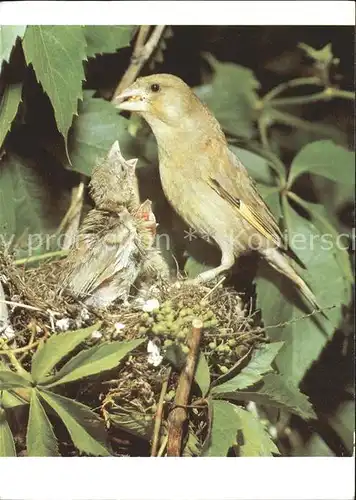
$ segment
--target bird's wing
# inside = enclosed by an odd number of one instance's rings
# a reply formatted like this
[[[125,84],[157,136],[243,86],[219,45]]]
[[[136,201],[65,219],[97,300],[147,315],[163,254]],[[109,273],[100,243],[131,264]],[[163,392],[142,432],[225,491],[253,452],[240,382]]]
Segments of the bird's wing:
[[[130,267],[134,266],[137,250],[135,241],[137,234],[134,228],[130,228],[126,225],[121,223],[117,220],[111,225],[109,220],[101,220],[100,227],[96,227],[97,232],[93,233],[87,228],[96,226],[95,221],[88,219],[84,225],[79,241],[78,248],[73,256],[72,263],[72,270],[67,280],[70,288],[77,296],[86,296],[90,295],[99,287],[116,275],[121,272],[130,274]],[[125,277],[123,274],[123,288],[125,285]]]
[[[215,175],[211,176],[209,181],[212,188],[222,197],[235,207],[239,214],[247,221],[261,234],[277,246],[281,248],[285,247],[283,236],[281,231],[273,215],[257,190],[253,181],[245,168],[235,155],[229,149],[228,154],[228,163],[230,164],[217,169]]]

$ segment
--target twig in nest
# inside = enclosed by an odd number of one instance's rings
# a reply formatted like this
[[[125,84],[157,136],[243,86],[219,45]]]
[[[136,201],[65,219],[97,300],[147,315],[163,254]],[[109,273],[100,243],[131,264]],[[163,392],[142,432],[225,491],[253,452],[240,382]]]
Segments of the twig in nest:
[[[12,301],[4,300],[0,300],[0,302],[11,306],[18,307],[35,311],[41,311],[42,313],[42,309],[32,306],[25,304],[20,303]]]
[[[168,433],[167,456],[181,456],[181,452],[183,437],[183,427],[187,418],[187,413],[186,406],[188,402],[197,362],[202,332],[203,322],[197,318],[193,320],[192,329],[192,333],[188,343],[190,350],[184,367],[181,373],[178,384],[175,400],[175,405],[168,418]]]
[[[150,37],[146,43],[147,36],[151,27],[144,25],[140,27],[136,41],[130,64],[117,87],[112,98],[112,101],[125,89],[132,84],[140,72],[145,63],[151,56],[154,50],[157,47],[166,25],[159,25],[154,28]]]
[[[170,374],[171,372],[171,368],[169,368],[166,375],[164,382],[163,382],[159,400],[156,413],[152,444],[151,449],[151,456],[157,456],[161,425],[163,413],[164,399],[166,394],[169,381]]]
[[[56,233],[64,232],[65,238],[62,248],[64,250],[68,250],[71,246],[74,241],[77,234],[79,228],[82,210],[83,206],[84,194],[84,183],[82,180],[77,186],[72,189],[71,203]]]
[[[202,300],[205,300],[226,280],[226,276],[223,276],[213,288],[204,296]]]

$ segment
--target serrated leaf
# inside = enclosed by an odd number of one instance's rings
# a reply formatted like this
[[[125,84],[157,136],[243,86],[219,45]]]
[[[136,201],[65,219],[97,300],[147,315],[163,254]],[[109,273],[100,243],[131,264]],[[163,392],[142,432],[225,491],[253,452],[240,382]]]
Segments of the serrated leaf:
[[[144,339],[136,339],[129,341],[115,341],[110,343],[97,345],[82,351],[68,361],[54,377],[50,377],[48,381],[43,380],[42,384],[51,387],[70,382],[100,373],[111,369],[117,366],[126,355],[145,341]]]
[[[230,380],[220,385],[216,386],[212,389],[212,394],[219,394],[244,389],[256,383],[262,379],[265,374],[273,370],[272,366],[271,366],[277,355],[285,342],[275,342],[270,344],[266,344],[259,347],[254,351],[251,359],[247,366],[241,370],[239,374]]]
[[[209,443],[203,454],[204,456],[217,457],[224,457],[227,455],[229,448],[236,443],[237,432],[240,425],[240,420],[235,410],[235,406],[225,401],[213,400],[212,402],[213,416],[211,429]]]
[[[31,381],[25,378],[17,373],[4,369],[6,370],[0,370],[0,390],[15,389],[20,387],[24,387],[26,388],[31,387]]]
[[[38,392],[35,388],[31,393],[31,397],[28,423],[26,441],[28,456],[37,456],[41,457],[54,456],[59,456],[56,436],[55,435],[52,426],[44,409],[40,401]]]
[[[130,136],[127,130],[128,124],[128,120],[119,115],[117,111],[111,103],[99,98],[92,98],[89,93],[84,93],[84,100],[79,106],[79,116],[75,119],[69,135],[68,145],[69,155],[72,164],[71,168],[76,171],[84,174],[90,176],[93,168],[99,160],[106,156],[115,140],[119,141],[120,147],[124,157],[128,159],[138,157],[136,148],[135,139]]]
[[[1,147],[7,134],[11,128],[12,123],[17,113],[19,105],[21,101],[22,87],[22,83],[18,83],[12,84],[6,86],[4,93],[1,99],[0,106],[0,147]]]
[[[258,305],[261,309],[264,322],[266,326],[270,327],[286,322],[285,326],[281,327],[269,328],[268,333],[272,340],[284,340],[285,344],[276,360],[279,370],[292,380],[294,384],[298,385],[308,368],[318,357],[321,351],[340,323],[342,318],[342,305],[350,302],[350,287],[349,282],[340,271],[333,252],[325,243],[321,234],[311,222],[297,214],[289,204],[285,202],[284,213],[289,235],[289,243],[292,249],[308,269],[297,271],[311,287],[321,307],[326,308],[334,307],[326,310],[327,320],[318,315],[301,319],[306,310],[302,310],[302,304],[300,296],[289,281],[261,262],[259,276],[257,280],[257,291]]]
[[[210,387],[211,380],[210,379],[210,372],[208,364],[206,358],[203,353],[200,353],[195,373],[195,381],[199,387],[204,398]]]
[[[1,66],[4,61],[8,62],[13,48],[15,44],[18,37],[22,38],[24,34],[26,29],[26,25],[11,26],[7,26],[3,25],[5,26],[0,26],[0,69],[1,71]]]
[[[6,418],[6,414],[4,409],[0,407],[0,457],[16,457],[16,452],[14,440],[12,433]]]
[[[238,444],[235,449],[240,457],[270,457],[274,454],[280,455],[280,453],[277,447],[261,422],[251,413],[242,408],[235,407],[235,411],[237,414],[240,421],[240,425],[238,439]],[[240,442],[241,435],[242,433],[242,438]]]
[[[108,26],[84,26],[84,33],[87,44],[86,53],[88,57],[92,57],[96,54],[111,53],[116,52],[118,49],[129,46],[134,32],[134,25],[114,26],[106,25]]]
[[[209,53],[206,58],[214,69],[214,74],[211,83],[198,88],[196,90],[197,95],[204,101],[216,117],[224,129],[233,135],[246,138],[251,138],[254,131],[255,108],[258,102],[258,97],[256,91],[260,85],[251,70],[245,67],[229,62],[219,62],[212,56]]]
[[[38,80],[51,100],[58,129],[66,141],[69,129],[72,123],[73,115],[77,113],[78,102],[82,97],[82,82],[85,78],[83,62],[86,58],[86,44],[82,26],[48,26],[42,25],[40,26],[28,26],[23,41],[23,49],[27,64],[32,64]]]
[[[349,184],[355,184],[355,153],[347,150],[328,140],[323,140],[310,143],[300,150],[292,162],[288,182],[291,186],[297,177],[306,172],[317,175],[322,176],[334,181]]]
[[[72,351],[90,335],[101,327],[101,321],[89,327],[73,331],[69,331],[65,333],[60,333],[52,335],[46,342],[42,342],[33,357],[32,362],[31,372],[33,379],[37,382],[41,382],[44,378],[55,366],[61,359]]]
[[[312,406],[307,396],[299,391],[298,387],[290,380],[285,376],[272,373],[264,376],[262,380],[253,386],[246,389],[219,395],[219,397],[229,400],[242,401],[252,401],[260,405],[280,408],[289,412],[297,415],[306,420],[310,419],[317,418]]]
[[[107,436],[103,420],[101,419],[92,411],[87,406],[55,393],[42,389],[41,388],[40,393],[41,398],[45,400],[60,417],[67,429],[75,446],[84,453],[96,456],[111,456],[107,444]]]
[[[3,242],[7,247],[15,243],[19,246],[29,247],[32,243],[37,248],[40,244],[40,240],[36,238],[32,239],[26,237],[24,241],[16,241],[16,238],[30,234],[37,236],[48,233],[49,227],[48,212],[50,208],[48,193],[44,180],[38,173],[33,163],[23,159],[13,154],[9,154],[1,161],[0,176],[0,183],[1,187],[0,196],[0,246]]]

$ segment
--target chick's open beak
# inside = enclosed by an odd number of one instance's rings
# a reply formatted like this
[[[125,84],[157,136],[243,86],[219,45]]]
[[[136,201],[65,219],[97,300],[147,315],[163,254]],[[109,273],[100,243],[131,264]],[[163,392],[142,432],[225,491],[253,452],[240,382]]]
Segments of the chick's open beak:
[[[114,101],[114,105],[119,109],[124,110],[136,112],[143,112],[147,110],[147,99],[143,91],[139,89],[132,89],[128,88],[116,97]]]

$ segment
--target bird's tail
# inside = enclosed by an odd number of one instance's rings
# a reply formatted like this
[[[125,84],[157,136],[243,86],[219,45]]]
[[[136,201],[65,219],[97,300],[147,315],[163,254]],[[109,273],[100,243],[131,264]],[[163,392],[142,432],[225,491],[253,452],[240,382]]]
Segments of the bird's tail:
[[[288,257],[282,254],[278,248],[268,248],[263,254],[266,259],[271,266],[279,272],[288,278],[294,283],[301,293],[307,300],[313,308],[315,310],[322,312],[320,307],[313,292],[301,277],[296,272],[288,261]]]

